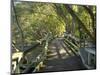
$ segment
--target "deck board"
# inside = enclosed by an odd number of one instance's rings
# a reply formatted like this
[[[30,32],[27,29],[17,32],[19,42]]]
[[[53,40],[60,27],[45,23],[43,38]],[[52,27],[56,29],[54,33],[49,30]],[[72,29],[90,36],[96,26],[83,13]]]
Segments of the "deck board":
[[[86,70],[86,69],[83,64],[80,58],[80,56],[74,56],[70,57],[66,59],[61,59],[63,60],[59,59],[48,60],[45,68],[42,72],[52,72],[63,71],[67,71],[80,70]]]
[[[48,56],[47,62],[45,64],[45,68],[42,70],[38,72],[51,72],[66,71],[81,70],[86,70],[85,66],[83,64],[79,55],[77,56],[73,55],[71,56],[67,53],[66,52],[62,46],[61,43],[62,41],[58,39],[56,40],[54,40],[51,44],[50,46],[49,44],[49,50],[51,51],[49,55]]]

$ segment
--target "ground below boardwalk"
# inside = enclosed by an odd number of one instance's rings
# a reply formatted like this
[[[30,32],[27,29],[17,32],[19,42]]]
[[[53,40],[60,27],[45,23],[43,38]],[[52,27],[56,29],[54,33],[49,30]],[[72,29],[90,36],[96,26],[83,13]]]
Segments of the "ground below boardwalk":
[[[76,55],[69,56],[69,55],[66,51],[62,46],[62,40],[58,38],[59,39],[54,40],[49,46],[50,53],[49,53],[47,57],[48,59],[47,58],[47,63],[45,64],[45,68],[40,72],[54,72],[57,71],[55,72],[60,71],[64,71],[79,70],[85,70],[86,69],[82,63],[80,56],[74,56]]]

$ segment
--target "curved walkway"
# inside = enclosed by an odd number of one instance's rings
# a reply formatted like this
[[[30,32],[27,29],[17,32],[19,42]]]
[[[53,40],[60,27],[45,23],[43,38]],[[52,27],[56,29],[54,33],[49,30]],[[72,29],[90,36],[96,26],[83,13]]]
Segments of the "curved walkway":
[[[80,57],[78,56],[72,55],[70,51],[70,50],[65,51],[67,50],[64,48],[64,45],[61,38],[56,38],[58,39],[53,40],[51,44],[49,45],[49,49],[50,53],[49,51],[47,58],[47,64],[46,62],[45,67],[43,71],[41,72],[53,72],[57,71],[55,72],[60,71],[65,71],[78,70],[82,70],[86,69],[83,65]]]

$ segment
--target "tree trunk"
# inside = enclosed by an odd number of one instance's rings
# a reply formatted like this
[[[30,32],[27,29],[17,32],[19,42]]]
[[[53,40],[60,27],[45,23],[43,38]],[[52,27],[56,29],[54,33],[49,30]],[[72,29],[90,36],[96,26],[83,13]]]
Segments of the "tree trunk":
[[[92,29],[94,33],[95,31],[95,20],[94,15],[92,11],[89,7],[85,6],[83,6],[87,11],[89,14],[92,20]]]
[[[16,14],[16,10],[14,5],[14,1],[12,0],[12,5],[15,16],[15,19],[19,30],[21,34],[21,38],[22,42],[21,41],[22,45],[22,51],[24,47],[24,37],[23,32],[21,28],[18,20],[18,16]]]
[[[95,38],[86,27],[84,24],[83,22],[82,24],[82,22],[74,12],[69,6],[70,5],[63,5],[67,8],[65,9],[68,10],[68,11],[72,16],[76,22],[80,25],[81,25],[81,26],[84,30],[90,37],[95,43]]]

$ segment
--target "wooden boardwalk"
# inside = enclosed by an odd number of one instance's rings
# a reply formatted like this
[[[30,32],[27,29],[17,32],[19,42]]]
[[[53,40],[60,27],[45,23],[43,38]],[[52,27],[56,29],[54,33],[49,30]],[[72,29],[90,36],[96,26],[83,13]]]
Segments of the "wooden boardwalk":
[[[62,43],[61,39],[57,39],[53,41],[49,46],[50,53],[49,51],[47,58],[47,62],[45,64],[45,68],[39,72],[50,72],[65,71],[80,70],[86,70],[86,69],[83,64],[81,60],[80,56],[70,55],[72,56],[69,55],[63,47],[61,43]],[[69,53],[71,53],[70,50]]]
[[[58,59],[48,60],[46,66],[46,67],[43,72],[52,72],[63,71],[67,71],[80,70],[86,70],[86,69],[82,63],[82,62],[79,56],[73,56],[71,57],[70,57],[66,59]]]

